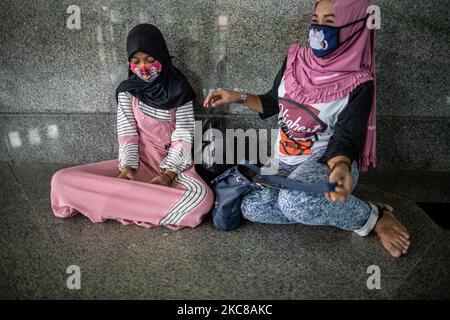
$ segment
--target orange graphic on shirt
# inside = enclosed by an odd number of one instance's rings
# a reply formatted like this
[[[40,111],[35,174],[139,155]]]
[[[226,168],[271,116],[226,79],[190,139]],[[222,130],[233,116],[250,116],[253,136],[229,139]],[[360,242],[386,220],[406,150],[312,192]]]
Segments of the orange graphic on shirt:
[[[292,139],[287,136],[283,130],[280,130],[281,136],[280,135],[280,140],[279,149],[282,154],[289,155],[309,155],[313,154],[311,148],[313,144],[312,140],[302,141],[297,141]]]

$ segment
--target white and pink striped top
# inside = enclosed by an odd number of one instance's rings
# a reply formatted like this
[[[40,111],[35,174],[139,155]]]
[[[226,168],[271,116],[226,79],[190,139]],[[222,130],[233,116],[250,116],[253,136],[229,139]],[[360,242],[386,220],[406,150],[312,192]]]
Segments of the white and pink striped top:
[[[171,136],[172,143],[167,156],[163,160],[160,164],[160,173],[167,169],[177,173],[181,173],[192,165],[191,147],[193,142],[194,132],[194,121],[193,102],[191,101],[184,105],[176,108],[176,126]],[[118,138],[126,136],[138,136],[137,126],[132,107],[131,100],[131,95],[127,92],[120,92],[118,96],[117,126]],[[119,162],[118,167],[120,171],[126,165],[138,170],[139,162],[139,155],[138,144],[133,142],[121,142],[119,145]],[[162,110],[151,107],[140,101],[139,102],[139,108],[145,114],[158,120],[167,121],[171,121],[171,115],[170,110]]]

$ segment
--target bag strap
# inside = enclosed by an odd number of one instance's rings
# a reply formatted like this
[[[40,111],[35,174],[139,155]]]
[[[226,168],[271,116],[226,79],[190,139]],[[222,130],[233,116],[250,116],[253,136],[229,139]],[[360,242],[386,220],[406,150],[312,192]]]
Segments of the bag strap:
[[[239,165],[247,168],[253,171],[263,179],[269,182],[285,187],[285,188],[305,192],[322,193],[327,192],[331,192],[335,191],[336,185],[335,183],[303,183],[290,179],[285,178],[281,176],[275,175],[269,175],[267,174],[261,175],[261,168],[247,161],[240,163]]]

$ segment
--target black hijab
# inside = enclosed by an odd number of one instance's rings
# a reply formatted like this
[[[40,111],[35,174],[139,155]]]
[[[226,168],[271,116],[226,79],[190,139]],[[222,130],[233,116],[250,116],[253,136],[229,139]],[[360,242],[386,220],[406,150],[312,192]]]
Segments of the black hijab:
[[[148,83],[141,79],[129,69],[128,79],[121,82],[116,90],[116,103],[118,100],[118,95],[120,92],[127,91],[144,103],[155,108],[165,110],[184,105],[195,98],[195,93],[184,75],[172,64],[170,55],[164,38],[161,32],[156,26],[149,24],[139,24],[130,30],[127,37],[127,43],[128,63],[135,52],[140,51],[150,55],[162,64],[162,71],[152,82]]]

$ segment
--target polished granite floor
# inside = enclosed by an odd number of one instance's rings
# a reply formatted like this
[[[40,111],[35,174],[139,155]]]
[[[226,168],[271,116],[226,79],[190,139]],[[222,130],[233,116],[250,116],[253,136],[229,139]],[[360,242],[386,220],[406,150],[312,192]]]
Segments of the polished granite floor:
[[[285,226],[245,223],[241,228],[228,233],[215,230],[209,218],[196,229],[183,229],[175,232],[165,228],[146,229],[136,226],[124,226],[114,220],[95,225],[81,215],[68,219],[57,219],[52,214],[49,195],[51,175],[58,169],[69,166],[32,163],[14,163],[2,162],[0,169],[1,204],[0,211],[0,298],[79,299],[121,299],[125,298],[148,299],[383,299],[450,298],[450,230],[444,230],[432,221],[414,202],[450,202],[450,173],[385,172],[375,171],[362,177],[354,193],[365,199],[375,199],[389,202],[410,231],[413,241],[409,253],[401,259],[392,258],[382,249],[375,235],[361,238],[354,234],[333,228],[296,225]],[[81,290],[71,290],[66,287],[67,269],[71,265],[78,265],[81,271]],[[367,286],[367,268],[372,265],[379,266],[381,274],[381,289],[369,290]]]

